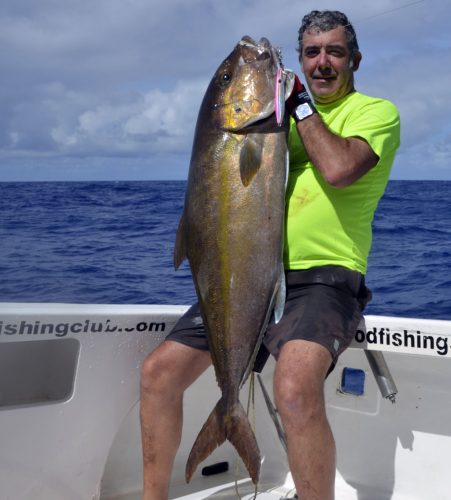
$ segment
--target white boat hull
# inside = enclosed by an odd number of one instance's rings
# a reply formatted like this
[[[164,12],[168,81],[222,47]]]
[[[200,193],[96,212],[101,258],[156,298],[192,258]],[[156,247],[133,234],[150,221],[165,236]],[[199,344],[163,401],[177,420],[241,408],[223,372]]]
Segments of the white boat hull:
[[[186,307],[182,306],[75,305],[71,304],[0,304],[0,500],[86,500],[139,499],[142,481],[138,411],[139,369],[143,358],[162,341]],[[328,412],[337,442],[338,455],[336,500],[450,500],[447,481],[448,459],[451,454],[451,354],[448,350],[451,332],[451,322],[368,316],[352,347],[345,352],[326,384]],[[206,461],[206,465],[227,461],[231,466],[227,473],[204,477],[199,470],[189,486],[184,481],[185,462],[195,437],[218,398],[219,391],[210,369],[188,392],[185,398],[185,424],[181,447],[177,456],[171,488],[171,498],[190,500],[205,498],[236,498],[234,480],[240,480],[238,487],[241,497],[252,498],[253,488],[230,445],[222,446]],[[285,455],[259,389],[256,387],[255,412],[256,435],[264,456],[259,499],[278,499],[291,493],[292,488]],[[362,349],[383,350],[399,391],[395,405],[382,398]],[[364,370],[364,395],[344,394],[339,390],[344,366]],[[271,360],[262,372],[263,380],[270,393],[274,364]],[[248,392],[245,387],[242,392],[244,400]]]

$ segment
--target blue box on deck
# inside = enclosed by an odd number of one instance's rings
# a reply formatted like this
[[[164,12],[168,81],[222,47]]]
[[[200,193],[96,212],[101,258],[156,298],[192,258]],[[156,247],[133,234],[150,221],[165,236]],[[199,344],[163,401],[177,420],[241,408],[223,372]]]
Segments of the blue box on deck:
[[[365,374],[364,370],[347,367],[345,367],[342,372],[341,387],[341,392],[348,394],[359,396],[363,395],[364,393]]]

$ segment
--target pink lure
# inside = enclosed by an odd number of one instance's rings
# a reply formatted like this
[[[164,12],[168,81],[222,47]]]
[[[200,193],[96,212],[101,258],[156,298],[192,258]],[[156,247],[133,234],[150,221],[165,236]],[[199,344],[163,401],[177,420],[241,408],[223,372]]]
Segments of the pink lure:
[[[285,109],[285,74],[280,66],[277,71],[276,78],[275,88],[274,105],[275,112],[277,125],[281,126],[283,122]]]

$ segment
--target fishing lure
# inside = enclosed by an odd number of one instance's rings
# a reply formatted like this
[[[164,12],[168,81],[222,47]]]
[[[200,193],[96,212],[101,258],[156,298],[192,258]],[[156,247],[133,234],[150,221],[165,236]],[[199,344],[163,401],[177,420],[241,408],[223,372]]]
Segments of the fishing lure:
[[[280,127],[283,123],[284,116],[285,110],[285,83],[286,77],[285,73],[280,65],[277,70],[275,86],[274,106],[277,125]]]

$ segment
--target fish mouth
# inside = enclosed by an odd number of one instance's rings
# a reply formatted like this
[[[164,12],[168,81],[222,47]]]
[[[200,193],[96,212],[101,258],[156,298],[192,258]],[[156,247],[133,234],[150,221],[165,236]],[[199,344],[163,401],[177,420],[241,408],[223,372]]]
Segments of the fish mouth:
[[[264,37],[260,38],[259,42],[257,42],[251,37],[247,35],[243,36],[239,43],[239,45],[245,45],[253,47],[259,49],[265,49],[267,50],[272,48],[271,44],[268,39]]]
[[[255,65],[265,71],[270,68],[270,78],[276,79],[276,75],[283,71],[281,52],[279,49],[273,47],[270,42],[266,37],[262,37],[258,42],[249,36],[243,36],[237,45],[240,51],[238,62],[238,66]],[[235,132],[242,131],[250,126],[266,121],[275,111],[273,98],[263,101],[255,97],[252,99],[246,99],[226,104],[236,113],[243,113],[243,118],[234,126],[229,125],[223,129]],[[257,113],[255,107],[260,108]]]
[[[257,43],[252,37],[245,35],[242,38],[238,44],[241,48],[241,57],[239,63],[242,64],[248,64],[257,61],[263,61],[271,58],[272,56],[276,60],[278,65],[282,66],[280,51],[273,47],[267,38],[263,37]]]

